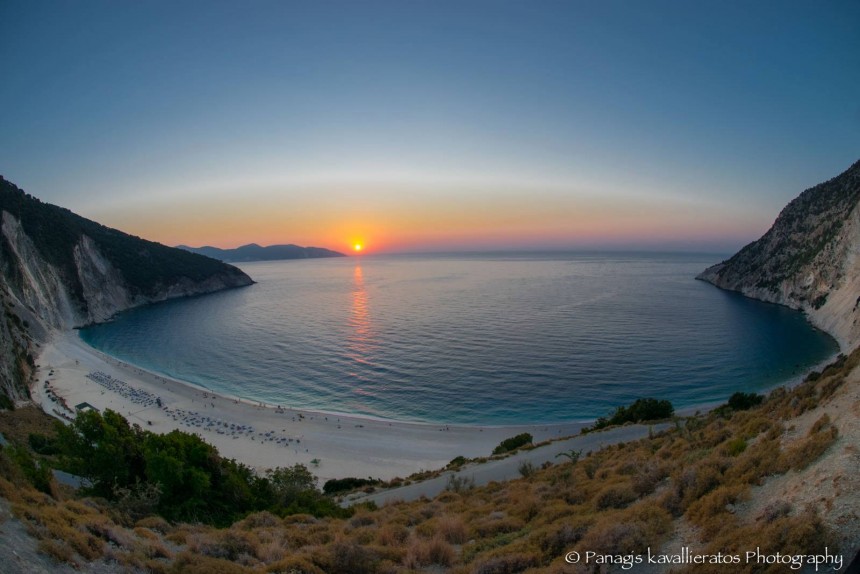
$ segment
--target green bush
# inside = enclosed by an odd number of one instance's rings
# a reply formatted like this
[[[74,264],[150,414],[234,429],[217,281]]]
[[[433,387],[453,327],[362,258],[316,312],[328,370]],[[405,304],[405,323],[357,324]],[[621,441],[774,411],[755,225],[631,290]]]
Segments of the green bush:
[[[729,398],[728,405],[732,409],[737,411],[742,410],[746,410],[761,404],[764,398],[762,395],[751,393],[736,392]]]
[[[379,480],[370,478],[366,479],[351,477],[328,480],[323,487],[323,492],[328,495],[338,494],[337,493],[350,491],[358,488],[380,484]]]
[[[156,502],[159,515],[173,521],[192,521],[218,525],[228,525],[248,513],[267,510],[280,516],[303,513],[319,516],[348,516],[350,512],[341,508],[316,488],[316,478],[304,465],[274,469],[261,476],[252,469],[233,460],[222,458],[216,448],[206,443],[198,436],[176,430],[164,435],[153,433],[131,424],[118,413],[107,409],[103,414],[93,411],[81,412],[70,426],[59,425],[56,443],[64,469],[87,478],[93,483],[90,492],[116,502],[129,501],[136,503],[135,494],[150,492],[149,486],[157,486],[158,496],[145,498]]]
[[[611,414],[609,418],[603,417],[598,418],[593,426],[582,431],[587,432],[615,425],[622,425],[628,422],[636,423],[670,418],[674,413],[674,408],[670,401],[666,400],[659,400],[652,398],[642,398],[637,400],[628,407],[620,406]]]
[[[59,454],[60,450],[56,443],[56,439],[40,434],[31,433],[28,437],[28,442],[32,450],[38,454],[49,456]]]
[[[532,443],[534,437],[529,433],[523,433],[504,440],[493,450],[493,455],[501,454],[515,450],[521,447]]]

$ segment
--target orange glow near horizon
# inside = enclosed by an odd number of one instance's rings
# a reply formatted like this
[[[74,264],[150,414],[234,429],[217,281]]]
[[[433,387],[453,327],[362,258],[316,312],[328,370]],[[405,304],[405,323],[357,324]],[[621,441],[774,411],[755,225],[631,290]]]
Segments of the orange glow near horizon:
[[[625,198],[539,193],[525,201],[519,195],[500,191],[487,197],[438,191],[438,197],[356,188],[343,193],[334,204],[316,201],[324,190],[290,198],[278,194],[254,193],[254,201],[237,201],[235,197],[214,197],[208,202],[142,199],[137,205],[94,209],[81,214],[111,227],[168,245],[212,246],[230,249],[253,242],[261,245],[292,244],[319,247],[357,254],[418,250],[547,248],[588,248],[593,245],[640,245],[663,242],[682,245],[691,240],[718,242],[754,237],[766,230],[771,221],[761,221],[736,206],[635,198]]]

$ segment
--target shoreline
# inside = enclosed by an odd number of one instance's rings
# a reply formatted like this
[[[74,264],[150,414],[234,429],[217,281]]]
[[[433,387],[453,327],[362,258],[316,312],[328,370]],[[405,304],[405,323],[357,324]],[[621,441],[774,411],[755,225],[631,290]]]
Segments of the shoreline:
[[[116,358],[90,346],[74,331],[55,331],[40,350],[37,375],[32,391],[33,399],[47,414],[69,421],[74,415],[75,405],[87,403],[100,411],[110,408],[144,429],[162,433],[178,430],[194,433],[217,448],[221,456],[234,459],[261,472],[271,468],[304,464],[323,481],[334,478],[369,477],[388,480],[424,471],[442,469],[455,457],[475,458],[488,456],[501,441],[523,432],[531,432],[536,443],[575,436],[594,420],[561,423],[492,425],[453,424],[388,420],[369,416],[291,408],[214,392],[203,386],[161,375]],[[830,363],[843,351],[838,351],[801,374],[760,392],[766,394],[779,387],[792,388],[803,381],[807,373]],[[680,408],[676,412],[677,417],[706,413],[725,401]]]
[[[323,482],[331,478],[370,477],[388,480],[417,472],[442,468],[458,455],[470,458],[488,456],[501,441],[521,432],[531,432],[536,442],[575,435],[590,422],[554,424],[477,426],[395,421],[282,407],[219,394],[200,386],[159,375],[107,355],[87,345],[75,331],[56,331],[40,350],[37,373],[32,393],[34,402],[50,415],[67,420],[74,415],[75,405],[86,403],[101,411],[110,408],[146,430],[162,433],[178,430],[194,433],[217,448],[220,454],[261,471],[271,468],[304,464]]]

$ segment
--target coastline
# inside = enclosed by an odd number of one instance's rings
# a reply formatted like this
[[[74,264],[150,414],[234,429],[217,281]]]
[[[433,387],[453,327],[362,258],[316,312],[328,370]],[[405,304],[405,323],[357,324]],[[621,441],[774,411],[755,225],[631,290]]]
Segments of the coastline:
[[[112,409],[146,430],[163,433],[179,430],[196,434],[217,448],[220,454],[261,471],[279,466],[306,465],[323,482],[332,478],[367,477],[388,480],[424,471],[442,469],[455,457],[474,458],[488,456],[502,440],[523,432],[531,432],[536,442],[572,437],[594,421],[579,421],[552,424],[474,425],[395,421],[365,416],[281,407],[214,392],[204,387],[149,371],[111,356],[87,344],[76,331],[55,331],[40,351],[36,381],[31,390],[34,402],[50,415],[67,421],[74,417],[75,405],[86,403],[99,410]],[[723,402],[716,402],[677,409],[676,416],[688,416],[709,411]],[[792,388],[803,381],[807,372],[761,392],[768,393],[779,387]],[[809,369],[817,370],[833,361],[840,350]],[[97,382],[98,378],[106,379],[114,389]]]
[[[421,471],[443,468],[456,456],[475,457],[488,456],[502,440],[523,432],[531,432],[536,442],[576,435],[588,422],[528,425],[477,426],[403,422],[277,407],[214,393],[204,388],[153,373],[111,357],[87,345],[75,331],[56,331],[42,347],[37,363],[39,367],[32,391],[33,400],[47,413],[58,418],[73,417],[75,405],[86,403],[101,411],[110,408],[144,429],[162,433],[179,430],[196,434],[217,448],[221,455],[260,470],[303,463],[323,482],[331,478],[369,477],[387,480]]]

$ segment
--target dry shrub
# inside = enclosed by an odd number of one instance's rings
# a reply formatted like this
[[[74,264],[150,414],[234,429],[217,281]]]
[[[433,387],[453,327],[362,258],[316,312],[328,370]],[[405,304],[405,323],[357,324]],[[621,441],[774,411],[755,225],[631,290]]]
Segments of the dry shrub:
[[[715,419],[697,434],[697,439],[700,446],[706,448],[713,448],[731,437],[732,433],[723,419]]]
[[[845,383],[846,379],[845,373],[830,378],[821,382],[816,386],[819,394],[819,400],[823,401],[829,398]]]
[[[734,521],[731,517],[731,506],[743,498],[749,487],[745,485],[732,485],[718,487],[690,505],[685,516],[694,524],[700,528],[705,539],[712,538],[725,527],[733,527]]]
[[[303,557],[293,556],[283,559],[268,566],[266,572],[270,573],[285,574],[327,574],[323,570],[319,568],[310,561]]]
[[[758,523],[747,525],[738,525],[734,528],[726,529],[702,550],[702,554],[714,554],[718,552],[725,554],[739,554],[742,559],[741,564],[733,565],[731,572],[782,573],[787,571],[785,564],[764,565],[756,563],[755,559],[751,559],[748,563],[744,563],[745,552],[752,551],[757,547],[762,555],[773,555],[778,552],[783,555],[799,555],[820,554],[826,546],[831,552],[838,551],[838,545],[833,534],[813,512],[797,516],[785,516],[777,518],[768,524]],[[699,565],[690,566],[682,571],[688,574],[723,574],[727,571],[725,565]],[[749,548],[751,539],[755,541],[753,548]]]
[[[468,535],[467,528],[462,518],[458,516],[448,515],[444,515],[439,518],[437,522],[436,533],[446,541],[453,544],[464,544],[468,539]]]
[[[632,552],[645,552],[648,547],[658,547],[672,529],[672,517],[654,501],[644,501],[619,512],[603,513],[585,535],[577,546],[583,551],[597,549],[606,554],[626,554]]]
[[[169,574],[171,570],[171,566],[163,561],[159,560],[146,560],[140,570],[149,574]]]
[[[509,554],[492,557],[481,562],[474,568],[473,574],[517,574],[528,568],[540,565],[540,559],[536,554],[527,554]]]
[[[30,533],[38,539],[42,540],[53,538],[63,542],[76,553],[86,560],[93,560],[102,556],[104,552],[105,546],[103,542],[86,531],[85,525],[81,523],[79,516],[56,504],[48,504],[41,506],[31,506],[13,505],[13,512],[24,521]],[[66,554],[64,549],[61,554]]]
[[[735,457],[743,453],[747,447],[747,441],[741,436],[737,436],[727,440],[720,446],[720,450],[723,455],[730,457]]]
[[[299,524],[315,524],[319,522],[319,519],[309,514],[294,514],[288,516],[283,519],[283,523],[286,525]]]
[[[561,499],[568,505],[577,505],[582,504],[588,500],[589,494],[587,490],[581,486],[570,485],[565,487],[558,493]]]
[[[208,557],[228,560],[232,562],[238,561],[240,557],[256,555],[256,546],[255,541],[248,532],[230,528],[230,529],[216,531],[204,536],[196,535],[189,540],[188,548],[192,551]]]
[[[725,471],[724,482],[734,484],[759,484],[763,478],[776,474],[781,474],[785,472],[786,466],[781,460],[779,443],[777,439],[770,439],[762,437],[747,448],[735,458],[732,465]]]
[[[640,465],[632,477],[631,483],[631,487],[634,493],[639,497],[643,497],[655,491],[657,486],[667,475],[666,470],[656,460],[650,460]]]
[[[511,511],[513,515],[522,519],[526,522],[528,522],[535,518],[541,511],[543,507],[543,500],[532,494],[521,497]]]
[[[831,421],[829,415],[825,413],[815,421],[808,432],[808,437],[821,432],[831,427]]]
[[[363,511],[356,514],[350,519],[348,523],[350,527],[355,528],[372,525],[376,523],[376,519],[369,511]]]
[[[595,499],[595,507],[599,510],[603,510],[613,508],[623,508],[639,498],[630,483],[608,486],[599,492]]]
[[[376,541],[379,544],[385,546],[399,546],[405,542],[409,535],[409,531],[404,525],[388,523],[382,526],[377,530]]]
[[[14,475],[16,473],[20,474],[20,471],[16,465],[8,470],[3,468],[3,461],[8,461],[8,459],[0,449],[0,496],[10,502],[22,502],[21,494],[24,489],[31,490],[23,484],[27,483],[22,475],[16,478]]]
[[[205,526],[184,524],[180,524],[172,528],[169,533],[166,534],[165,538],[172,543],[179,545],[186,545],[192,537],[201,536],[214,531],[214,529]]]
[[[428,540],[413,537],[410,541],[403,563],[406,567],[415,569],[435,565],[445,567],[452,565],[456,558],[456,554],[453,548],[439,535]]]
[[[377,568],[378,556],[368,548],[360,545],[349,539],[338,538],[328,548],[327,556],[324,557],[325,564],[321,565],[327,574],[376,574]]]
[[[473,527],[478,537],[485,538],[507,533],[518,531],[524,527],[524,523],[521,519],[506,516],[502,513],[493,513],[488,516],[476,521]]]
[[[153,531],[147,528],[138,527],[134,527],[133,531],[136,536],[140,539],[147,540],[160,540],[160,537]]]
[[[243,530],[251,530],[261,528],[277,528],[282,526],[283,522],[279,517],[267,511],[254,513],[249,515],[242,520],[234,524],[233,527]]]
[[[546,557],[555,557],[560,555],[582,539],[594,522],[594,517],[581,515],[565,521],[561,524],[556,524],[546,527],[532,536]]]
[[[154,559],[163,558],[167,559],[172,558],[172,554],[168,548],[159,540],[140,540],[135,543],[134,550],[135,554],[138,554],[150,559]]]
[[[144,518],[136,522],[135,527],[144,528],[164,534],[170,532],[171,528],[170,524],[164,519],[158,516],[149,516],[151,517]]]
[[[690,447],[690,442],[686,437],[676,436],[666,442],[657,450],[655,454],[659,459],[667,461],[677,461],[683,455],[689,451]],[[697,419],[690,419],[686,424],[684,431],[688,433],[693,431],[696,426]]]
[[[732,425],[738,430],[737,434],[746,439],[750,439],[768,431],[775,427],[780,427],[779,423],[763,415],[758,407],[748,410],[735,412],[731,419]]]
[[[721,483],[724,470],[729,467],[730,462],[723,457],[712,455],[687,468],[682,469],[673,481],[673,488],[678,501],[678,511],[683,512],[693,502],[715,488]]]
[[[563,500],[554,500],[546,503],[540,513],[539,520],[547,525],[563,519],[567,521],[579,515],[575,507]]]
[[[227,560],[220,558],[216,558],[189,552],[184,552],[177,557],[170,569],[171,574],[251,574],[253,570]]]
[[[349,535],[353,540],[363,545],[369,545],[373,543],[377,537],[378,531],[377,526],[370,526],[353,530]]]
[[[49,556],[55,560],[62,563],[67,563],[78,566],[74,559],[75,553],[69,545],[65,541],[50,539],[43,539],[38,542],[37,547],[38,551]]]
[[[291,529],[291,544],[293,548],[312,545],[327,545],[334,541],[335,537],[334,528],[331,523],[321,522],[318,524],[310,525],[299,530]]]
[[[419,509],[419,513],[425,520],[429,520],[440,513],[443,507],[441,503],[434,501],[435,502],[423,504]]]
[[[288,540],[284,531],[275,531],[275,536],[263,536],[268,532],[257,532],[258,539],[255,550],[255,555],[257,559],[267,564],[279,561],[287,556],[290,551],[290,545]]]
[[[836,427],[831,425],[829,417],[825,412],[813,425],[805,438],[794,442],[783,454],[784,464],[796,470],[802,470],[821,456],[835,441],[838,435]]]
[[[103,517],[89,517],[83,524],[90,533],[120,548],[132,548],[134,541],[134,537],[127,530]]]

